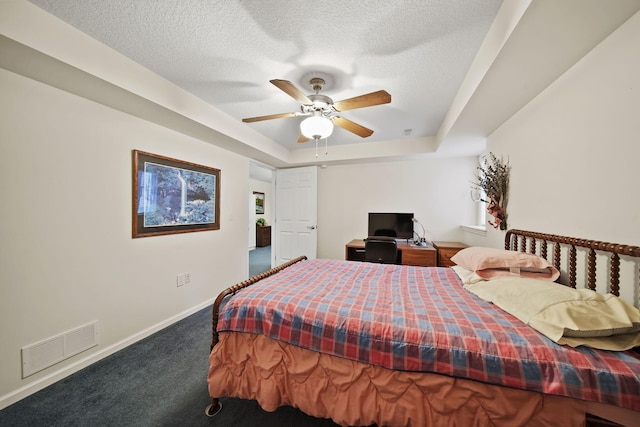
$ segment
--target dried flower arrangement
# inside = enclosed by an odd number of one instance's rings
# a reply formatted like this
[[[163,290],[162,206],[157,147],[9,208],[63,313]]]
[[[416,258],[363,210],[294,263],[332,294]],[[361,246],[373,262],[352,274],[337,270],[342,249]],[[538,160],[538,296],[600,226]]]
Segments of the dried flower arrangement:
[[[477,168],[476,181],[472,183],[474,189],[483,191],[486,199],[480,198],[480,201],[488,203],[487,211],[493,217],[493,221],[489,220],[489,224],[496,228],[503,230],[507,230],[507,215],[506,210],[508,190],[510,167],[508,161],[504,162],[502,158],[498,159],[492,152],[482,158],[481,163]]]

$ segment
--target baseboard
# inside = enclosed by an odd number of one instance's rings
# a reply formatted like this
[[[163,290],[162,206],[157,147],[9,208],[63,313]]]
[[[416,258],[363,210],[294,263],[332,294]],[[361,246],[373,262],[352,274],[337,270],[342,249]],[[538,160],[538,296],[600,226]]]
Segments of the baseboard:
[[[159,331],[213,304],[214,299],[211,299],[163,321],[109,346],[72,363],[30,383],[0,397],[0,411],[8,406],[13,404],[82,369]]]

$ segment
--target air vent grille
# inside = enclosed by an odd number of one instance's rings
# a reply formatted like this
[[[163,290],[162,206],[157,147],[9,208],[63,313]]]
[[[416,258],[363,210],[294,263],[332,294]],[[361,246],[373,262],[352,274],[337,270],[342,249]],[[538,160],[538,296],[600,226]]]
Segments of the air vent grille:
[[[98,345],[98,320],[90,323],[30,345],[26,346],[21,349],[22,357],[22,377],[25,378],[88,349]]]

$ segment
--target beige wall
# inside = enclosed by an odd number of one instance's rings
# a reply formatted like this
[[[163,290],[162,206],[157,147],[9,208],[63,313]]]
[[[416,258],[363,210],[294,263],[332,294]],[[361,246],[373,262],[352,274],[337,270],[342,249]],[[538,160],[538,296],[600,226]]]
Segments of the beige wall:
[[[248,213],[246,192],[236,190],[248,188],[248,159],[68,93],[0,69],[0,188],[2,211],[0,225],[0,270],[2,274],[0,305],[0,398],[6,403],[21,395],[29,384],[54,380],[66,367],[92,357],[99,357],[209,303],[225,288],[247,277],[247,236]],[[137,149],[221,169],[221,230],[131,239],[131,149]],[[20,348],[94,320],[99,320],[99,346],[22,381]],[[176,275],[191,272],[191,284],[176,287]]]
[[[640,122],[637,117],[640,110],[640,56],[635,54],[640,36],[640,14],[636,14],[564,75],[488,137],[488,150],[509,160],[512,167],[508,227],[640,245],[640,194],[636,188],[640,178],[640,142]],[[430,159],[372,164],[333,166],[319,170],[319,200],[318,257],[344,258],[344,244],[352,239],[366,237],[366,214],[371,210],[415,211],[416,217],[432,232],[434,240],[459,240],[471,245],[503,247],[505,233],[488,226],[486,236],[461,231],[459,225],[475,223],[474,205],[470,205],[468,190],[477,162],[474,158]],[[622,258],[621,297],[638,306],[639,262]],[[584,277],[585,268],[579,265],[579,278]]]
[[[512,166],[509,211],[509,227],[636,245],[640,245],[640,129],[640,56],[637,49],[640,36],[640,14],[639,12],[490,136],[487,149],[510,160]],[[629,271],[622,284],[622,297],[638,306],[638,262],[623,261]],[[486,241],[495,247],[502,239],[504,233],[490,230]]]
[[[367,237],[368,212],[411,212],[429,232],[428,239],[458,241],[464,238],[460,224],[472,225],[476,220],[475,205],[470,199],[469,188],[478,161],[475,157],[457,158],[431,158],[370,164],[361,164],[334,166],[318,169],[318,258],[344,259],[346,243],[353,239]],[[419,225],[414,230],[421,232]]]

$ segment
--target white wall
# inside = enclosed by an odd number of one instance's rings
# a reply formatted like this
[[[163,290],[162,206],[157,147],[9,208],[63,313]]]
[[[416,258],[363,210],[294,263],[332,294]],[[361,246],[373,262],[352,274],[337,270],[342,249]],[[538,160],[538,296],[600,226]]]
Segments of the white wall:
[[[2,197],[0,219],[0,269],[2,273],[0,305],[0,403],[7,404],[29,391],[29,386],[49,382],[61,375],[62,369],[140,337],[209,303],[226,287],[245,279],[247,275],[247,196],[241,189],[248,189],[248,159],[88,100],[0,69],[0,193]],[[132,148],[221,169],[221,230],[131,239],[132,197]],[[94,320],[99,320],[99,346],[22,381],[20,348]],[[191,284],[178,288],[175,275],[191,272]]]
[[[333,166],[318,169],[318,258],[344,259],[346,243],[353,239],[367,237],[368,212],[411,212],[430,233],[430,238],[434,240],[460,241],[464,236],[460,229],[460,224],[473,224],[476,217],[474,204],[471,200],[469,192],[478,160],[474,157],[437,159],[431,158],[370,164],[360,164]]]
[[[512,167],[509,207],[509,227],[635,245],[640,245],[640,116],[640,56],[638,52],[640,37],[640,13],[637,13],[530,103],[491,135],[488,141],[488,150],[509,159]],[[621,286],[621,296],[637,305],[638,262],[626,262],[628,273]],[[491,230],[488,234],[487,243],[494,246],[501,245],[504,233]]]

